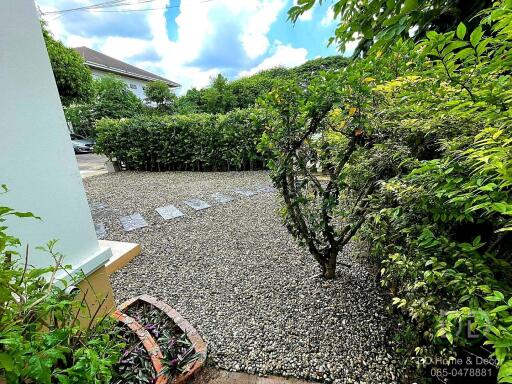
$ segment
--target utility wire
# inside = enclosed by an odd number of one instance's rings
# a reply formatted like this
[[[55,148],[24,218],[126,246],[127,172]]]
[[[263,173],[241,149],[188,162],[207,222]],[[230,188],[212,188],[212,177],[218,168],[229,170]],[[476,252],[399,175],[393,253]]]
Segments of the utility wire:
[[[115,4],[122,2],[126,0],[112,0],[110,1],[109,1],[92,5],[62,10],[52,11],[46,12],[43,14],[53,14],[69,12],[87,9],[90,9],[98,7],[107,6],[115,6]]]
[[[157,0],[140,0],[134,3],[127,2],[127,0],[114,0],[116,1],[111,1],[88,6],[74,8],[70,9],[51,11],[43,13],[43,15],[62,15],[66,13],[74,12],[79,11],[88,11],[92,10],[95,13],[117,13],[140,12],[169,9],[175,8],[179,8],[181,5],[174,5],[158,8],[130,9],[102,10],[105,8],[111,8],[123,6],[136,5],[153,2]],[[203,0],[198,3],[206,3],[214,0]]]

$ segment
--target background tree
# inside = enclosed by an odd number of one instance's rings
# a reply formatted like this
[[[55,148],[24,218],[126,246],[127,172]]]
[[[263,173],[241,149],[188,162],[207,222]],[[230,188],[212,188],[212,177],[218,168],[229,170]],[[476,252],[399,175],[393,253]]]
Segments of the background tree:
[[[143,105],[139,98],[132,92],[129,89],[126,83],[119,78],[112,76],[104,76],[94,80],[95,99],[92,107],[94,120],[98,120],[105,117],[116,119],[135,116],[142,111]]]
[[[493,0],[474,0],[470,1],[456,0],[374,0],[363,2],[356,0],[336,0],[332,6],[334,11],[334,18],[340,20],[334,36],[329,41],[338,45],[340,52],[344,52],[347,43],[358,39],[359,42],[354,52],[354,56],[358,56],[361,52],[365,52],[374,44],[381,46],[387,46],[401,37],[407,39],[411,34],[415,41],[425,36],[426,31],[446,32],[455,29],[460,22],[464,22],[471,30],[477,26],[480,18],[478,16],[479,12],[492,5]],[[310,9],[316,4],[323,4],[325,0],[302,0],[289,10],[289,18],[292,22],[296,22],[299,16]]]
[[[191,88],[185,95],[178,98],[177,103],[178,113],[184,114],[197,112],[222,113],[238,108],[240,109],[254,107],[259,97],[263,96],[272,89],[276,81],[288,79],[299,79],[302,86],[306,86],[319,72],[325,70],[338,71],[349,63],[349,59],[338,55],[310,60],[299,66],[291,68],[277,67],[261,71],[252,75],[243,77],[229,82],[224,76],[220,75],[213,79],[208,88],[200,89]]]
[[[233,109],[235,99],[228,85],[228,80],[222,74],[218,74],[211,82],[209,87],[205,91],[203,95],[204,100],[205,104],[206,112],[213,113],[225,113]]]
[[[86,102],[90,100],[93,94],[93,78],[90,70],[85,64],[81,55],[72,49],[66,47],[60,42],[54,39],[50,32],[47,30],[43,23],[42,27],[43,35],[61,100],[62,106],[67,106],[76,103]]]
[[[176,101],[177,97],[170,89],[168,85],[162,81],[158,80],[156,81],[150,82],[145,86],[144,91],[146,95],[146,102],[150,104],[152,103],[156,104],[156,109],[162,112],[173,113],[176,109]]]

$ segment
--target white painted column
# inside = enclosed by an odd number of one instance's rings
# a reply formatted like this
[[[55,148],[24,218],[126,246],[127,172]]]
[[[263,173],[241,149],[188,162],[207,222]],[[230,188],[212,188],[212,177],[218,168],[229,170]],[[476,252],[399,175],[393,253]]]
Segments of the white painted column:
[[[98,242],[72,146],[49,59],[45,47],[38,15],[33,0],[0,0],[0,184],[6,184],[10,190],[7,194],[0,196],[0,206],[6,206],[22,211],[30,211],[41,217],[42,221],[30,219],[9,219],[7,232],[21,239],[24,245],[30,244],[30,264],[37,266],[46,266],[52,263],[51,258],[43,252],[35,250],[35,246],[44,245],[48,240],[58,239],[56,249],[65,255],[64,263],[73,265],[73,270],[82,270],[87,275],[104,265],[111,255],[110,248],[101,248]]]

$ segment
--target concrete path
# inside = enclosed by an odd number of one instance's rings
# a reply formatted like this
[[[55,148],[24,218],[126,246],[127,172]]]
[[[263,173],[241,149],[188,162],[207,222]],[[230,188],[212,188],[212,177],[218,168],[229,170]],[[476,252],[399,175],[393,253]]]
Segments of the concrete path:
[[[80,172],[82,178],[103,174],[108,172],[105,166],[107,159],[104,155],[92,154],[80,154],[76,155],[76,157]]]
[[[292,378],[287,378],[276,376],[272,376],[262,377],[239,372],[231,372],[208,367],[203,369],[201,373],[196,378],[192,380],[190,384],[313,384],[312,382],[308,382]]]

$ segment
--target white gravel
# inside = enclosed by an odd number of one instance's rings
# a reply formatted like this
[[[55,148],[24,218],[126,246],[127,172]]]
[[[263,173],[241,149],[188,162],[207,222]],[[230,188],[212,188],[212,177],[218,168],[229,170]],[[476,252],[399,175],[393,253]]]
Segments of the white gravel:
[[[142,293],[154,295],[172,305],[197,328],[207,342],[211,359],[220,368],[264,375],[273,374],[331,383],[395,383],[397,363],[386,341],[393,323],[384,308],[387,301],[368,268],[344,254],[341,259],[352,264],[351,268],[339,267],[337,280],[325,281],[318,276],[319,270],[313,258],[300,248],[282,225],[278,213],[277,194],[268,192],[250,196],[233,193],[232,189],[246,189],[271,184],[266,172],[210,173],[149,173],[123,172],[94,177],[84,180],[89,201],[96,203],[105,203],[109,208],[94,211],[95,223],[105,223],[107,239],[140,243],[144,252],[111,278],[118,302]],[[140,212],[149,226],[128,233],[123,231],[118,217]],[[154,208],[173,204],[187,216],[165,222]],[[182,202],[191,198],[198,198],[209,203],[210,208],[197,212]],[[211,195],[218,192],[234,197],[233,201],[223,204],[218,203]]]

